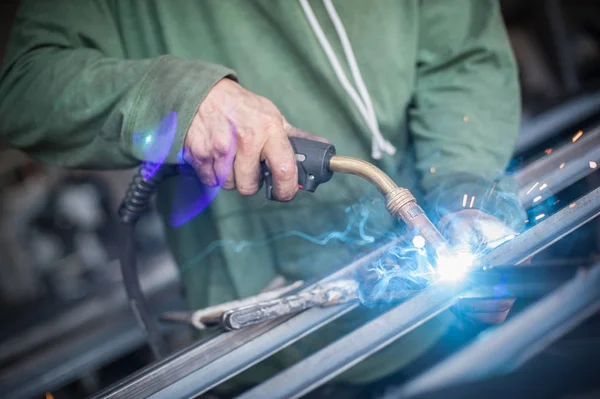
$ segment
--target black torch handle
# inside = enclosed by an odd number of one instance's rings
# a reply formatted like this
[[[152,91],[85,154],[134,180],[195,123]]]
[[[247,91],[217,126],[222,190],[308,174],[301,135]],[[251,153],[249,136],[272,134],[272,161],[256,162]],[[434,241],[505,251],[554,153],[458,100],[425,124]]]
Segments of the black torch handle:
[[[324,183],[330,180],[333,174],[329,167],[330,160],[337,153],[334,145],[317,141],[300,138],[290,137],[289,139],[296,155],[296,160],[298,168],[298,188],[310,192],[314,192],[320,184]],[[273,187],[272,174],[263,161],[262,168],[265,184],[265,188],[266,198],[270,200],[277,200],[273,196]]]

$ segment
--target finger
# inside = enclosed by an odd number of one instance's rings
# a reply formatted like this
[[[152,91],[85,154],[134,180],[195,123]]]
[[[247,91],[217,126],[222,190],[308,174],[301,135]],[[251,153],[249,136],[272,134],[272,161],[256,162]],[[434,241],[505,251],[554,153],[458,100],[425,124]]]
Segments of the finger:
[[[286,133],[283,128],[282,124],[271,124],[267,130],[268,138],[263,147],[260,158],[264,159],[272,175],[273,181],[273,194],[276,199],[280,201],[287,201],[292,199],[295,195],[298,189],[298,175],[295,155]]]
[[[233,165],[236,182],[236,188],[241,195],[247,196],[256,194],[260,188],[261,180],[260,153],[257,151],[248,153],[246,152],[240,152],[236,157]]]
[[[184,150],[184,160],[193,167],[200,181],[211,188],[217,184],[217,179],[214,172],[212,156],[210,150],[211,147],[209,133],[202,128],[200,123],[193,123],[188,132],[186,138],[186,143],[188,147]]]
[[[233,167],[230,172],[222,186],[222,188],[227,190],[231,190],[236,188],[235,179],[235,175]]]
[[[217,186],[223,185],[231,173],[236,151],[236,138],[235,126],[229,122],[225,116],[221,115],[211,119],[211,132],[214,163],[213,164],[214,171],[217,181]]]
[[[289,137],[295,137],[302,138],[325,143],[330,144],[330,141],[325,138],[321,137],[298,128],[293,126],[284,120],[284,128],[286,132]]]
[[[233,167],[235,178],[236,188],[241,195],[254,195],[260,189],[262,176],[261,171],[260,161],[262,146],[262,142],[256,139],[258,131],[252,127],[237,124],[236,132],[238,145]]]

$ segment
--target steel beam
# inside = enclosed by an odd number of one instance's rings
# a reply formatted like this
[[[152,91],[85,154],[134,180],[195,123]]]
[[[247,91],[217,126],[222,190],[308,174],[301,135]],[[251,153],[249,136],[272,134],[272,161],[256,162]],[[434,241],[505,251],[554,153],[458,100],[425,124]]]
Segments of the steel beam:
[[[520,188],[518,193],[519,199],[524,207],[528,208],[559,192],[575,182],[596,171],[600,163],[600,126],[586,132],[581,135],[577,133],[561,146],[552,150],[550,154],[543,156],[513,175]]]
[[[600,263],[590,270],[581,270],[575,278],[554,292],[522,312],[513,319],[491,332],[484,335],[459,352],[412,380],[391,397],[408,397],[426,392],[435,391],[457,384],[471,382],[513,370],[563,336],[600,309]]]
[[[119,384],[96,396],[96,398],[134,398],[142,392],[144,396],[163,397],[186,397],[201,393],[241,372],[256,363],[300,339],[314,330],[351,310],[357,304],[346,304],[326,309],[311,309],[292,318],[277,320],[238,331],[221,334],[204,344],[197,344],[165,359],[128,378]],[[341,278],[351,277],[356,267],[376,259],[399,242],[394,241],[337,272],[320,282],[325,282]],[[547,225],[549,220],[553,223],[560,224],[554,216],[538,225]],[[544,235],[538,227],[535,234]],[[578,204],[573,209],[578,211],[582,210]],[[496,253],[507,246],[505,244],[492,254]],[[506,254],[507,260],[499,263],[509,263],[508,259],[510,254]],[[168,396],[176,391],[178,396]],[[517,245],[514,239],[510,246]],[[525,233],[519,237],[529,237]],[[545,237],[552,242],[551,237]]]
[[[443,285],[435,285],[402,304],[357,329],[244,394],[238,399],[263,398],[296,398],[321,385],[412,330],[440,312],[452,306],[458,299],[459,293],[448,294],[448,287]],[[491,266],[509,263],[520,264],[600,214],[600,187],[578,200],[573,207],[569,206],[481,258],[481,264]]]
[[[343,315],[357,306],[355,302],[323,309],[319,308],[310,309],[294,317],[276,320],[244,329],[220,334],[206,342],[198,343],[151,366],[129,377],[120,383],[95,396],[98,399],[123,399],[143,397],[163,398],[188,397],[201,393],[234,376],[272,354],[290,345],[313,331]],[[317,283],[321,283],[346,278],[352,278],[356,268],[375,260],[402,241],[398,239],[365,256]],[[305,288],[312,289],[316,283]]]
[[[586,120],[599,114],[600,106],[600,92],[579,96],[530,119],[522,124],[521,131],[515,150],[516,155],[526,152],[548,140],[553,138],[563,131],[574,127]]]

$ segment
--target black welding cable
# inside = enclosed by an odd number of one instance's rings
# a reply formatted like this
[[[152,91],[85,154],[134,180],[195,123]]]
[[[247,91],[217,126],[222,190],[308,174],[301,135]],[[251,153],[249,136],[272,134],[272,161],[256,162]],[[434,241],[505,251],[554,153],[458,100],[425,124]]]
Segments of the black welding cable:
[[[163,339],[159,327],[158,322],[152,315],[148,308],[141,286],[138,276],[134,234],[135,230],[135,224],[129,224],[121,223],[120,228],[120,236],[119,257],[124,285],[130,306],[136,318],[138,323],[144,332],[148,344],[155,358],[160,359],[164,357],[167,353],[166,344]]]
[[[162,167],[157,172],[155,166],[148,164],[143,164],[133,179],[124,198],[121,203],[119,210],[120,228],[120,235],[119,258],[123,281],[130,306],[140,326],[144,332],[149,346],[156,359],[163,358],[167,353],[167,346],[160,331],[158,320],[152,316],[143,293],[139,279],[137,267],[137,257],[135,249],[135,226],[139,218],[148,208],[159,183],[165,178],[173,174],[174,169],[167,167]]]

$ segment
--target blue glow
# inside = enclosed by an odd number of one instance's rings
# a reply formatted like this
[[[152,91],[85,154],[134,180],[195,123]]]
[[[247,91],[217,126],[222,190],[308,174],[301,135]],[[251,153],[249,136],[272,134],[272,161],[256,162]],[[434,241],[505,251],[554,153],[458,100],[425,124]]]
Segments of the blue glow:
[[[177,129],[177,113],[171,110],[158,124],[153,130],[133,132],[132,139],[134,147],[142,156],[144,160],[154,165],[153,167],[145,168],[143,177],[147,179],[154,175],[156,172],[165,161],[171,149]]]

